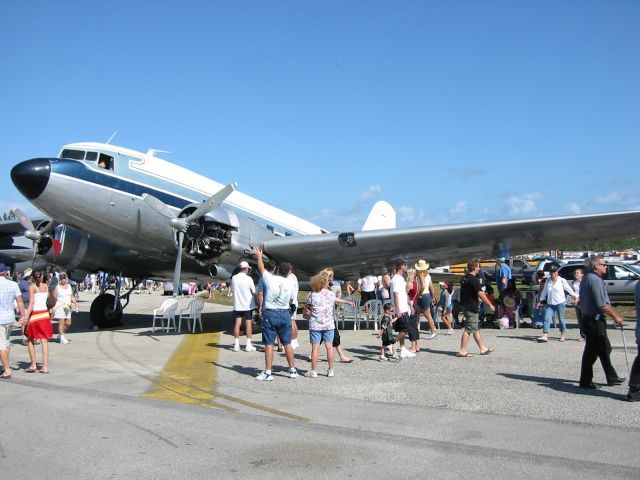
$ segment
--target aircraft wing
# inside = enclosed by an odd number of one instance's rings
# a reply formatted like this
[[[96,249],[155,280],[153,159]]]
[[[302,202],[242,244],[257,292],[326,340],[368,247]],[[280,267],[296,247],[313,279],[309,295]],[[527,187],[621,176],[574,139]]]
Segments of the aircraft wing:
[[[542,218],[492,222],[488,222],[353,232],[333,233],[305,236],[280,237],[264,242],[263,246],[265,253],[279,261],[289,261],[299,270],[312,274],[326,267],[333,267],[338,278],[353,278],[370,273],[379,274],[393,267],[394,259],[403,258],[411,262],[423,257],[434,266],[456,263],[474,258],[493,258],[553,249],[574,248],[591,242],[640,236],[640,211]]]

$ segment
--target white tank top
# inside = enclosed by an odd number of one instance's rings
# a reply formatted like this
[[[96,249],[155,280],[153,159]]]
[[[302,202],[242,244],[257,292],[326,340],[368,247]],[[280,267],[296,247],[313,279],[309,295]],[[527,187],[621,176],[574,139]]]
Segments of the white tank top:
[[[43,311],[47,310],[47,304],[48,292],[36,292],[34,296],[33,311],[36,312]]]
[[[430,293],[431,278],[430,274],[426,274],[424,278],[424,283],[422,291],[420,293],[421,296]],[[419,280],[419,284],[421,283]]]

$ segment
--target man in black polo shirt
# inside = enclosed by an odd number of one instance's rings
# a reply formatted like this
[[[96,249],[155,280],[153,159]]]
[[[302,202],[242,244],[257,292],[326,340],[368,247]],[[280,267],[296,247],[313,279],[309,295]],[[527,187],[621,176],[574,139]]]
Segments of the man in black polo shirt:
[[[618,376],[610,360],[611,346],[607,335],[606,314],[611,317],[616,325],[623,325],[623,317],[611,306],[606,288],[602,277],[607,273],[607,266],[603,256],[597,255],[589,258],[586,263],[588,271],[580,284],[579,301],[582,314],[582,327],[587,339],[582,358],[580,380],[579,384],[580,388],[593,389],[597,388],[593,382],[593,363],[599,358],[606,375],[607,382],[609,386],[622,384],[625,379]]]
[[[479,262],[476,260],[472,260],[467,263],[467,274],[461,279],[460,300],[464,321],[464,331],[461,338],[461,345],[457,357],[471,357],[472,355],[467,350],[467,345],[471,334],[479,347],[481,355],[487,355],[495,350],[490,347],[486,347],[482,340],[479,330],[479,320],[478,315],[480,308],[480,301],[484,303],[493,311],[495,311],[495,307],[488,299],[483,291],[477,276],[479,269]]]

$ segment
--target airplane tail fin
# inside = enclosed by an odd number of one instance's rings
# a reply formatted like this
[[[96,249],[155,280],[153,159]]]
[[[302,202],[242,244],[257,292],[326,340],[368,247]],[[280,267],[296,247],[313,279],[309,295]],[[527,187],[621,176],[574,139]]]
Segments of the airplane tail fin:
[[[363,231],[371,230],[388,229],[396,228],[396,213],[392,206],[388,202],[382,201],[377,201],[371,210],[362,228]]]

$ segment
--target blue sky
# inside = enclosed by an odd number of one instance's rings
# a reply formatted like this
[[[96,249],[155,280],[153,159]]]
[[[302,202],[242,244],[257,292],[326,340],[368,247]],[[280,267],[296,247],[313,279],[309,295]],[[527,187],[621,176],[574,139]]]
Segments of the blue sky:
[[[640,195],[636,180],[640,155],[640,2],[630,1],[311,1],[0,1],[0,161],[2,166],[0,211],[28,204],[11,185],[9,168],[25,158],[57,155],[62,144],[80,141],[105,141],[116,131],[115,144],[143,151],[154,147],[172,152],[161,156],[222,182],[238,181],[240,190],[333,230],[360,228],[375,200],[386,200],[396,208],[399,226],[406,226],[639,209]]]

